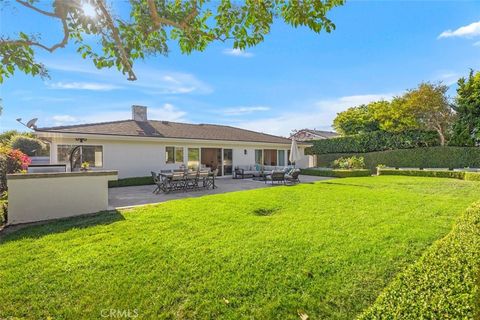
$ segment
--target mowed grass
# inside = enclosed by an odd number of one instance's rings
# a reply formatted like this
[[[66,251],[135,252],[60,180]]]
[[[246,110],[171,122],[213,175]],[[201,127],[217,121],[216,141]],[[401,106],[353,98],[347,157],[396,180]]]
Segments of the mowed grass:
[[[448,233],[455,220],[471,202],[480,198],[480,183],[460,180],[410,177],[381,176],[327,181],[290,187],[277,187],[173,201],[159,205],[68,220],[24,229],[4,237],[0,244],[0,318],[21,317],[36,319],[51,317],[55,319],[96,319],[109,312],[129,312],[141,319],[211,319],[215,318],[298,319],[302,313],[313,319],[352,319],[371,304],[395,274],[417,259],[432,242]]]

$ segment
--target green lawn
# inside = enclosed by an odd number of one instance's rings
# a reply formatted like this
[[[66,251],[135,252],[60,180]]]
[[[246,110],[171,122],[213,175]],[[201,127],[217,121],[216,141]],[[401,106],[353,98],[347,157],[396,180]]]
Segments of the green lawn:
[[[278,187],[172,201],[159,205],[65,221],[24,229],[3,238],[0,243],[0,318],[14,317],[68,319],[89,319],[100,318],[102,310],[128,310],[142,318],[209,319],[217,318],[298,319],[300,312],[309,315],[311,319],[352,319],[371,304],[395,274],[417,259],[432,242],[448,233],[455,220],[469,204],[480,198],[480,183],[449,179],[410,177],[382,176],[342,179],[288,187]]]

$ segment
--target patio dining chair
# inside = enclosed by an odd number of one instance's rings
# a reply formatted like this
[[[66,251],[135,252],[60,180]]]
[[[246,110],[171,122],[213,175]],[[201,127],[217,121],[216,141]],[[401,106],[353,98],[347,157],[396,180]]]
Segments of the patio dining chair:
[[[199,171],[195,171],[191,172],[187,172],[185,175],[185,180],[184,191],[198,189],[199,183],[198,185],[199,179]]]
[[[207,188],[207,180],[210,173],[209,170],[200,170],[198,174],[198,182],[200,186],[200,181],[203,188]]]
[[[155,185],[156,186],[152,193],[158,194],[162,188],[162,183],[161,179],[160,179],[158,174],[152,171],[151,172],[152,178]]]
[[[173,191],[184,190],[185,186],[185,174],[181,172],[174,172],[168,179],[166,185],[166,192],[168,193]]]
[[[215,185],[215,180],[218,174],[218,169],[216,169],[209,173],[205,181],[205,188],[208,189],[211,187],[213,189],[214,189],[218,187]]]

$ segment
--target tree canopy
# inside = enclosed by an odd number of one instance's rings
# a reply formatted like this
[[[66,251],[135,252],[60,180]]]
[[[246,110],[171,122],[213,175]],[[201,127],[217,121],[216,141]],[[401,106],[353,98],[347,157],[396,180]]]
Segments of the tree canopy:
[[[475,73],[472,69],[468,77],[469,78],[462,78],[458,81],[457,96],[453,107],[455,110],[457,115],[457,119],[453,127],[453,133],[454,137],[452,143],[459,145],[475,146],[480,144],[480,71]]]
[[[454,119],[454,114],[451,108],[446,94],[448,87],[441,84],[434,84],[425,82],[418,85],[417,88],[409,90],[401,96],[394,97],[391,101],[384,100],[373,102],[367,105],[362,105],[350,108],[345,111],[338,114],[333,123],[333,127],[340,133],[344,135],[349,135],[370,132],[380,130],[388,132],[401,132],[415,130],[433,131],[437,132],[441,144],[444,145],[447,141],[448,132]]]
[[[334,129],[339,133],[343,135],[351,135],[353,134],[370,132],[379,130],[379,121],[375,118],[371,104],[367,105],[361,105],[357,107],[352,107],[338,114],[334,120],[333,125]]]
[[[97,68],[115,67],[132,80],[137,80],[133,67],[135,60],[158,54],[166,55],[172,42],[176,42],[183,53],[190,53],[195,50],[202,51],[213,41],[232,41],[234,48],[242,49],[259,44],[269,32],[274,19],[278,18],[294,27],[305,26],[317,33],[322,31],[331,32],[335,27],[334,23],[327,17],[327,13],[333,8],[344,4],[345,0],[305,0],[301,1],[273,0],[260,1],[252,0],[241,2],[226,0],[217,1],[195,0],[184,1],[172,0],[129,0],[129,16],[125,18],[113,11],[104,0],[53,0],[49,9],[42,0],[15,0],[20,9],[29,10],[52,19],[52,23],[60,23],[62,31],[58,42],[52,46],[41,42],[41,37],[20,31],[16,39],[0,34],[0,57],[2,61],[0,68],[0,84],[4,78],[12,76],[17,70],[32,75],[48,76],[48,72],[44,65],[35,58],[38,50],[53,52],[73,41],[77,48],[77,52],[85,59],[91,59]],[[86,40],[86,35],[92,35],[96,37],[98,45]]]

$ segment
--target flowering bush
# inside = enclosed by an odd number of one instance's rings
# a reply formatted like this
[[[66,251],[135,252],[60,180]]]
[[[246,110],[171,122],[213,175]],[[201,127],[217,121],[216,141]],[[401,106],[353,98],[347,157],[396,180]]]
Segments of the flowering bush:
[[[363,157],[359,157],[353,156],[351,157],[343,157],[333,161],[332,166],[336,169],[361,169],[365,168],[365,164],[364,159]]]
[[[28,166],[31,162],[31,160],[29,157],[19,150],[10,148],[5,146],[0,146],[0,193],[4,192],[7,188],[6,181],[6,174],[15,173],[21,172],[27,170]]]

